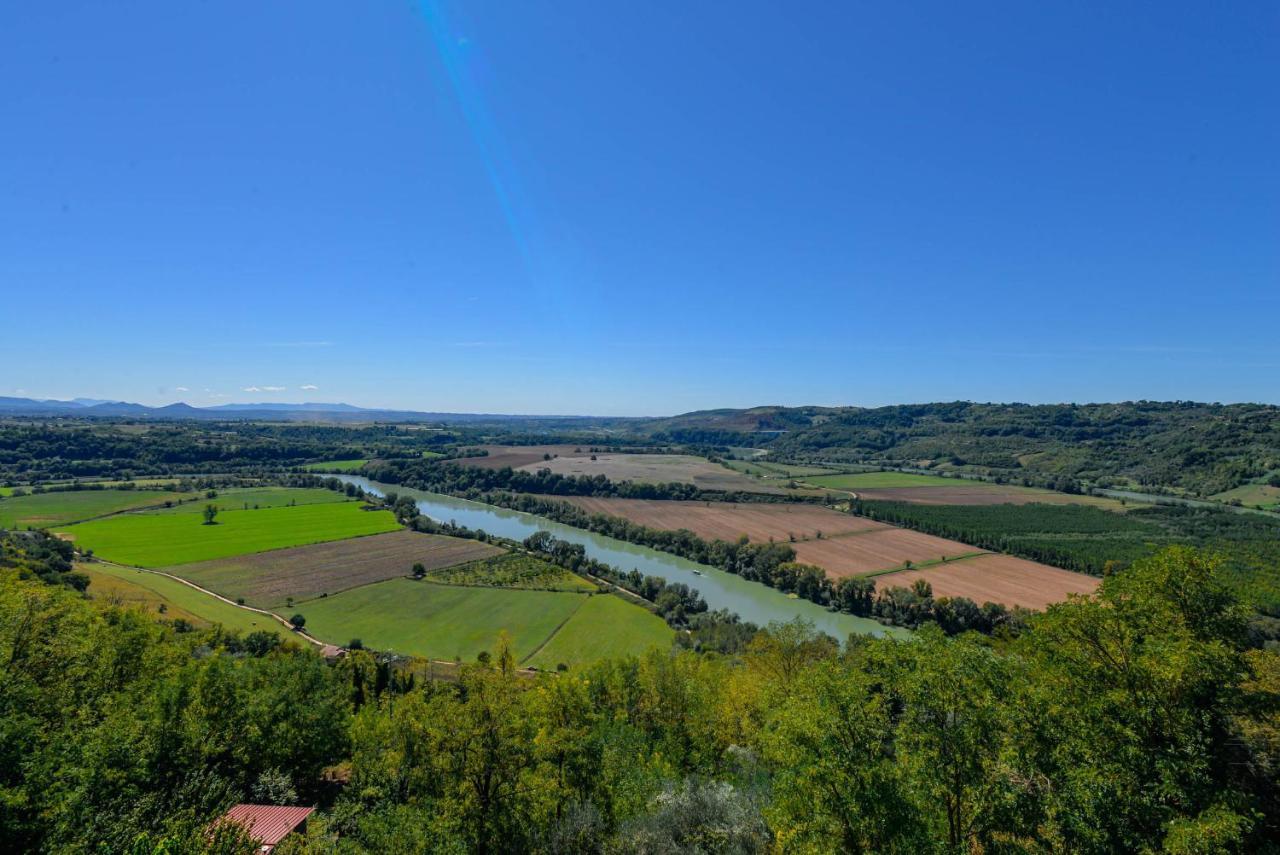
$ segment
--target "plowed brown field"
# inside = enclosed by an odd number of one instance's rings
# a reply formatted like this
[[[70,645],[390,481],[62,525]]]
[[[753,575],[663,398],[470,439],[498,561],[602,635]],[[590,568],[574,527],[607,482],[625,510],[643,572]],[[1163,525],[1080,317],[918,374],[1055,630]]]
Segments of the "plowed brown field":
[[[972,554],[983,551],[969,545],[905,529],[886,527],[882,530],[873,530],[820,540],[812,540],[793,544],[798,561],[822,567],[832,579],[893,568],[908,560],[914,564]]]
[[[477,541],[401,530],[384,534],[182,565],[166,570],[229,598],[244,598],[247,604],[267,608],[284,606],[289,598],[300,601],[378,581],[410,575],[413,563],[421,563],[429,571],[500,554],[503,550]]]
[[[1044,565],[1007,555],[989,554],[926,568],[883,575],[874,578],[877,589],[893,586],[909,587],[915,579],[924,579],[931,584],[935,596],[965,596],[979,604],[988,601],[1037,609],[1065,600],[1069,594],[1088,594],[1093,592],[1101,581],[1097,578]]]
[[[820,530],[823,536],[880,529],[893,530],[891,526],[818,506],[803,504],[789,504],[698,502],[580,497],[564,499],[589,513],[616,516],[647,527],[666,530],[687,529],[705,539],[735,540],[744,533],[754,543],[767,542],[771,537],[777,541],[788,541],[793,534],[798,539],[814,538]]]

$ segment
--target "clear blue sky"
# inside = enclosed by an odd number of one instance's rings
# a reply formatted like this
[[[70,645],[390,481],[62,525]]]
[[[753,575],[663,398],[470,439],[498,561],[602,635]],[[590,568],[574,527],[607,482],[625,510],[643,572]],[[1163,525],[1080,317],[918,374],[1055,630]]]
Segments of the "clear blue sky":
[[[1134,398],[1280,402],[1280,16],[1275,2],[1064,3],[459,2],[158,1],[6,3],[0,18],[0,395],[112,397],[147,403],[312,400],[436,410],[647,415],[767,403],[873,404],[944,399],[1048,401]]]

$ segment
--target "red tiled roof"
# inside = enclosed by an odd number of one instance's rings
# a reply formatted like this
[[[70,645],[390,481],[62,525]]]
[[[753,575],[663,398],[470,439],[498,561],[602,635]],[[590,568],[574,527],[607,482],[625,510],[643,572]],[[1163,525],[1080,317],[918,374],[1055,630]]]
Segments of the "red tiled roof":
[[[240,804],[230,809],[221,820],[234,822],[246,828],[250,836],[265,846],[273,846],[303,823],[316,808],[266,805]]]

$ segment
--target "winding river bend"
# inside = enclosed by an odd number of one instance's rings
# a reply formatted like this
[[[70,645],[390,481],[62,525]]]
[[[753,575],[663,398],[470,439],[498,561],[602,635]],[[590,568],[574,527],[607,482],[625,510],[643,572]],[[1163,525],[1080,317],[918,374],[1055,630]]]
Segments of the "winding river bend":
[[[906,635],[905,631],[883,625],[873,620],[830,611],[811,602],[790,597],[762,584],[745,580],[733,574],[656,550],[552,521],[538,516],[440,494],[374,482],[360,476],[333,475],[343,481],[358,485],[369,493],[380,496],[390,491],[414,497],[421,513],[438,522],[450,522],[515,540],[522,540],[539,531],[547,531],[557,538],[584,546],[588,557],[627,571],[635,569],[647,575],[661,576],[669,581],[683,583],[700,592],[711,609],[727,609],[758,625],[801,617],[812,622],[819,629],[841,640],[850,633],[881,635]]]

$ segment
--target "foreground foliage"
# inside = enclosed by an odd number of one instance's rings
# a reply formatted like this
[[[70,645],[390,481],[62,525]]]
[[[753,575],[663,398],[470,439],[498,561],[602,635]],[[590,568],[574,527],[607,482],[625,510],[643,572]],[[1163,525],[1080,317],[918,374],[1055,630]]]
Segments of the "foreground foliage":
[[[287,644],[216,633],[178,633],[135,612],[90,604],[13,537],[5,540],[0,586],[0,834],[11,848],[41,851],[246,851],[238,841],[208,841],[199,829],[229,803],[250,798],[320,804],[306,837],[287,841],[278,853],[450,852],[1267,852],[1280,836],[1280,668],[1275,653],[1245,649],[1243,613],[1211,562],[1190,550],[1172,549],[1105,580],[1098,598],[1072,600],[1034,618],[1016,640],[950,637],[928,626],[909,642],[854,637],[842,646],[797,622],[758,633],[735,658],[671,651],[611,660],[568,674],[523,678],[504,643],[490,660],[461,668],[455,682],[423,682],[414,672],[358,651],[334,666]]]

